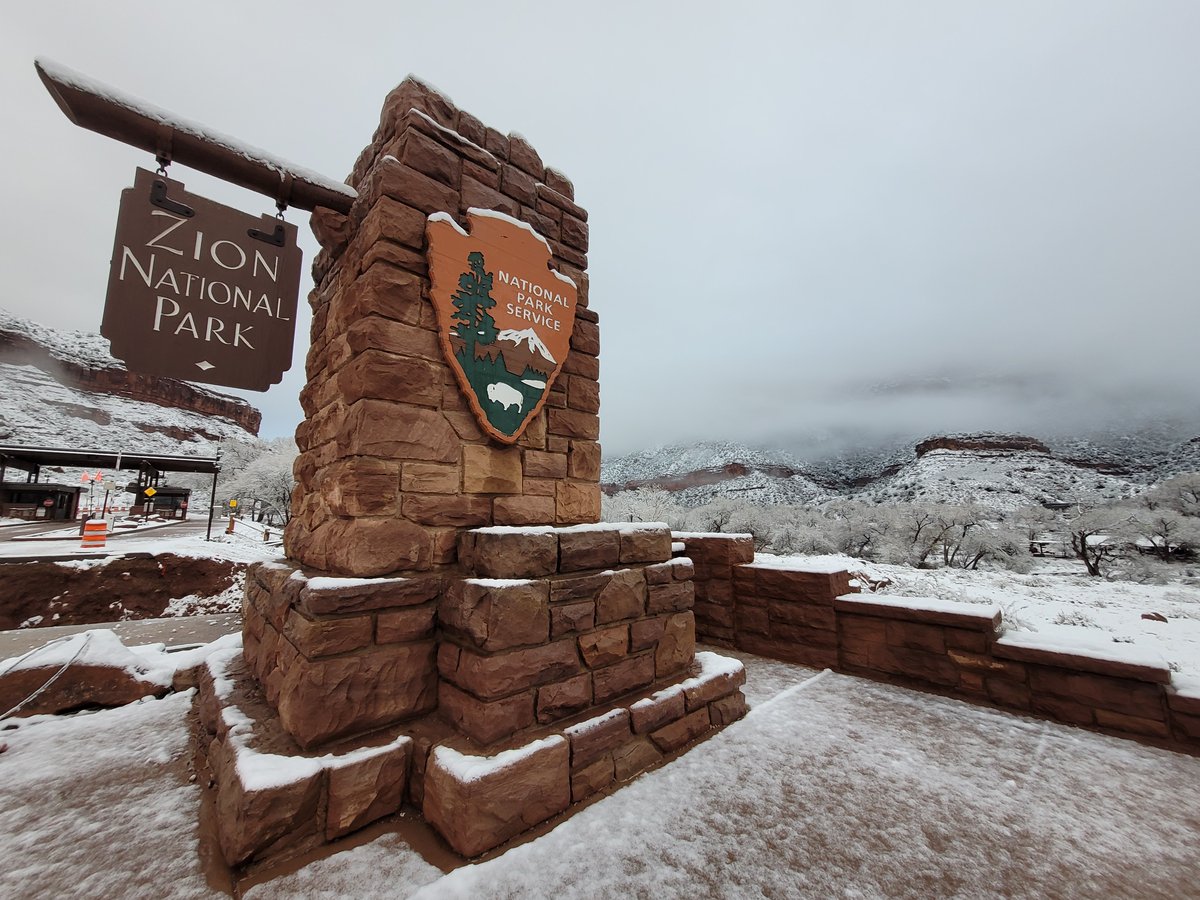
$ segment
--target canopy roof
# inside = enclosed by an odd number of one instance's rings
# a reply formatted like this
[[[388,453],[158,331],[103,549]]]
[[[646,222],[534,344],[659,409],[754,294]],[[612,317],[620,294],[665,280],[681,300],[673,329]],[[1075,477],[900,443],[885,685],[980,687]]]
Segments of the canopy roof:
[[[140,471],[145,465],[160,472],[216,474],[219,470],[219,457],[187,456],[101,450],[32,447],[24,446],[0,445],[0,464],[6,467],[31,472],[42,466],[55,466]]]

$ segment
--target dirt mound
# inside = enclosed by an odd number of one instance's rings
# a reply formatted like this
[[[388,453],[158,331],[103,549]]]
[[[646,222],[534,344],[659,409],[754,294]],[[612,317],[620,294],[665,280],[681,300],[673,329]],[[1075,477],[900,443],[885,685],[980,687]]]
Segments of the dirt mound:
[[[244,575],[245,565],[226,561],[164,554],[151,558],[125,558],[90,566],[44,562],[17,563],[0,566],[0,630],[41,626],[91,624],[162,616],[171,601],[189,597],[211,597],[229,590]]]

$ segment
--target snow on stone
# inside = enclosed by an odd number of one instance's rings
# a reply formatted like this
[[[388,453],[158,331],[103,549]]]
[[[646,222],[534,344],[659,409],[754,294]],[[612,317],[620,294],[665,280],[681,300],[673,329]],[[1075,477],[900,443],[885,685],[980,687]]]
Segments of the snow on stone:
[[[247,160],[264,166],[278,174],[281,182],[289,175],[298,180],[313,184],[351,199],[357,199],[357,192],[349,186],[305,167],[293,163],[266,151],[182,117],[137,97],[98,81],[49,59],[39,58],[36,63],[55,79],[77,89],[103,98],[116,105],[209,143],[218,145]]]
[[[383,584],[402,584],[411,580],[403,577],[376,577],[370,578],[358,577],[318,576],[306,579],[308,586],[315,590],[334,590],[342,588],[349,588]]]
[[[0,661],[0,675],[15,671],[34,669],[57,669],[66,665],[106,667],[123,670],[136,680],[159,686],[169,686],[176,668],[160,659],[134,653],[122,643],[115,633],[107,629],[92,629],[55,640],[21,656]]]
[[[830,574],[845,570],[845,566],[840,561],[798,557],[788,557],[765,553],[756,553],[753,562],[754,567],[817,574]]]
[[[601,728],[607,724],[622,718],[627,715],[626,710],[619,708],[565,728],[564,733],[570,737],[575,737],[587,734]]]
[[[1149,648],[1140,648],[1130,644],[1114,642],[1102,635],[1081,634],[1081,629],[1068,626],[1047,625],[1034,632],[1010,631],[996,641],[997,645],[1039,650],[1061,654],[1078,655],[1115,662],[1155,668],[1164,668],[1166,664],[1160,651]]]
[[[480,780],[513,765],[543,749],[567,743],[563,737],[556,735],[535,741],[521,747],[504,751],[492,756],[467,755],[447,746],[439,746],[433,750],[431,763],[449,772],[460,781],[465,783]]]
[[[877,594],[854,593],[841,596],[837,599],[844,602],[859,603],[903,609],[968,616],[990,618],[1003,613],[999,606],[967,603],[937,598],[908,596],[896,597]]]
[[[1004,571],[965,570],[952,568],[921,569],[862,560],[838,554],[815,556],[784,557],[807,563],[822,563],[845,569],[864,584],[881,586],[873,593],[862,593],[865,602],[878,602],[886,598],[935,598],[967,604],[987,615],[989,607],[1001,608],[1006,637],[1018,632],[1037,633],[1062,628],[1061,639],[1073,636],[1081,645],[1095,642],[1141,648],[1159,654],[1171,667],[1174,681],[1188,677],[1200,678],[1200,585],[1193,579],[1160,585],[1113,581],[1085,576],[1082,565],[1068,560],[1041,560],[1038,568],[1027,574]],[[1158,613],[1169,619],[1166,623],[1142,618],[1143,613]]]
[[[644,710],[653,707],[656,703],[674,696],[683,693],[683,688],[681,684],[677,684],[656,691],[649,697],[637,701],[630,706],[630,709]]]
[[[415,107],[410,107],[408,112],[418,116],[438,131],[448,136],[455,142],[472,148],[494,159],[494,154],[464,136],[459,132],[443,125],[421,110]],[[434,89],[436,93],[442,94]]]
[[[464,579],[465,583],[489,589],[499,589],[524,585],[533,584],[531,580],[525,579],[483,578],[471,578]]]
[[[682,690],[694,688],[721,677],[736,677],[746,669],[744,663],[734,657],[726,656],[710,651],[698,650],[695,655],[695,660],[700,666],[699,673],[679,683],[677,687]]]
[[[704,532],[682,532],[676,531],[671,535],[675,538],[685,541],[689,539],[697,539],[712,538],[716,537],[729,539],[734,538],[752,539],[753,535],[746,533]]]
[[[337,769],[392,752],[412,742],[410,737],[402,735],[382,746],[361,748],[341,754],[330,753],[319,756],[289,756],[258,751],[251,746],[254,722],[236,705],[225,705],[221,711],[223,721],[228,726],[227,743],[234,751],[238,777],[246,791],[257,791],[280,787],[306,779],[324,770]],[[222,644],[222,648],[206,653],[206,662],[217,696],[226,702],[232,694],[235,685],[228,673],[228,666],[241,655],[241,635],[234,635],[210,645]]]

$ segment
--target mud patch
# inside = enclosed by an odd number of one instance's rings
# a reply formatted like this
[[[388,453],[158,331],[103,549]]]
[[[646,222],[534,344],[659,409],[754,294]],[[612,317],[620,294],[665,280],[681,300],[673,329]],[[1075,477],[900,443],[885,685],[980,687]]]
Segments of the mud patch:
[[[150,558],[113,559],[102,564],[85,566],[47,562],[16,563],[0,566],[0,629],[105,623],[121,620],[151,618],[195,612],[212,613],[238,610],[238,589],[244,578],[246,564],[165,554]]]

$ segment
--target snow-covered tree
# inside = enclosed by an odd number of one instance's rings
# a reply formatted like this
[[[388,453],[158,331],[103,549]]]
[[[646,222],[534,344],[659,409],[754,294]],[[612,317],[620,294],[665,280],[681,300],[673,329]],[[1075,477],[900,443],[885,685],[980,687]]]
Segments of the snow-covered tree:
[[[247,460],[240,453],[231,463],[230,456],[222,454],[222,468],[224,476],[218,486],[219,495],[228,498],[237,498],[244,506],[253,498],[276,510],[286,523],[290,515],[290,499],[295,485],[293,467],[297,454],[295,442],[290,438],[278,438],[265,443],[258,454]]]

